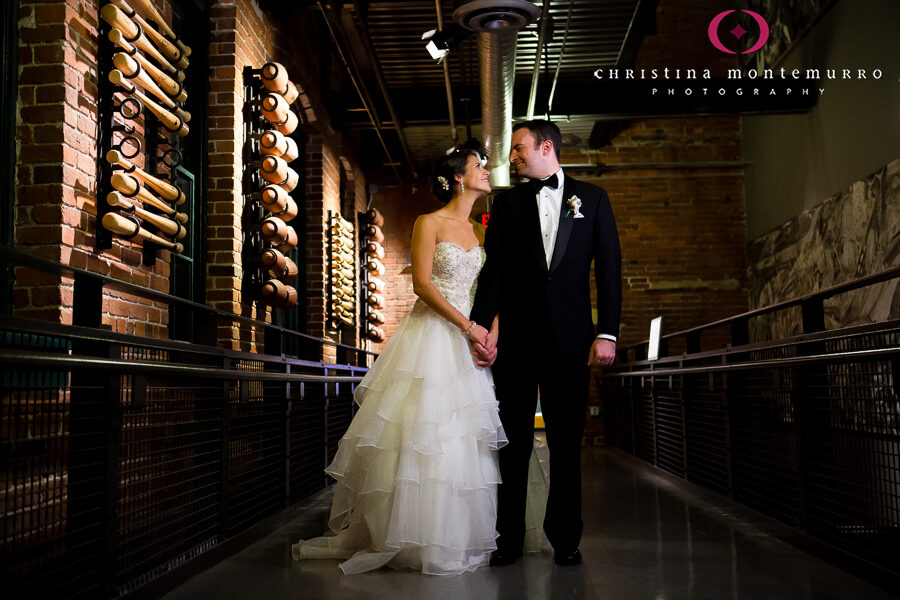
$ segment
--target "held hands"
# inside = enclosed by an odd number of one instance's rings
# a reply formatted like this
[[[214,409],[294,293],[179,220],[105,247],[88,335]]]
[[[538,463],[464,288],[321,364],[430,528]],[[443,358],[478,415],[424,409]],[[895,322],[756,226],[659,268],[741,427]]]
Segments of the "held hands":
[[[471,354],[476,365],[482,368],[492,366],[497,357],[497,343],[499,331],[498,328],[498,319],[495,318],[490,331],[487,335],[483,343],[474,342],[472,347]]]
[[[588,363],[589,366],[608,366],[612,364],[615,358],[616,343],[610,340],[602,338],[596,338],[591,347]]]

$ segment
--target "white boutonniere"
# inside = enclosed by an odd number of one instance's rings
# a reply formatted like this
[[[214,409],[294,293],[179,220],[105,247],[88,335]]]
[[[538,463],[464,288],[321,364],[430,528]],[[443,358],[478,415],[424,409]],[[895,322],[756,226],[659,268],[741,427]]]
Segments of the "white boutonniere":
[[[566,202],[567,211],[566,216],[567,218],[571,213],[573,216],[573,218],[584,218],[584,215],[580,213],[580,209],[582,202],[576,195],[572,195]]]

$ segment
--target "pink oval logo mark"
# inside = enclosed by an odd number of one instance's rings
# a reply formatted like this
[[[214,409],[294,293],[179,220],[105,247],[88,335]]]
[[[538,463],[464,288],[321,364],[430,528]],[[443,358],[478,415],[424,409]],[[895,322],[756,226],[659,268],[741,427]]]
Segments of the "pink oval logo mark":
[[[720,51],[731,54],[737,53],[724,46],[720,39],[718,30],[721,22],[726,16],[736,11],[734,10],[728,10],[720,13],[713,18],[710,23],[708,29],[708,36],[711,43]],[[759,38],[751,48],[740,53],[745,54],[756,52],[764,46],[769,37],[769,26],[763,17],[754,11],[746,10],[741,11],[748,14],[757,22],[760,32]],[[729,32],[739,40],[744,35],[749,32],[739,25],[738,25]]]

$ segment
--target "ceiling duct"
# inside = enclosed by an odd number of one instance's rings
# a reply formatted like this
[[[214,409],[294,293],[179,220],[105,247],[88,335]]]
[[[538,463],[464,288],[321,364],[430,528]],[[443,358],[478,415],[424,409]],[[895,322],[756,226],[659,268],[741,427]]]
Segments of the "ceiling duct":
[[[512,31],[518,31],[532,22],[539,16],[541,11],[534,3],[527,0],[473,0],[462,5],[454,11],[453,16],[456,23],[467,29],[481,33],[492,33],[505,30]]]
[[[491,170],[490,182],[493,188],[510,186],[509,163],[507,159],[511,139],[513,90],[515,73],[515,59],[517,32],[531,23],[540,15],[540,9],[528,0],[473,0],[462,5],[453,12],[455,23],[478,33],[479,62],[482,109],[482,134],[490,159],[488,166]]]

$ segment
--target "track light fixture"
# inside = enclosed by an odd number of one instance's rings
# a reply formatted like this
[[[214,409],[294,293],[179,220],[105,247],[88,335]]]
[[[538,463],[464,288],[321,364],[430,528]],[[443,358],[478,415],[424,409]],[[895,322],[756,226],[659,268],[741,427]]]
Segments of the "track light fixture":
[[[426,48],[432,58],[440,64],[450,51],[466,38],[474,33],[464,28],[459,25],[454,23],[441,31],[435,29],[425,32],[422,36],[422,40],[427,40]]]

